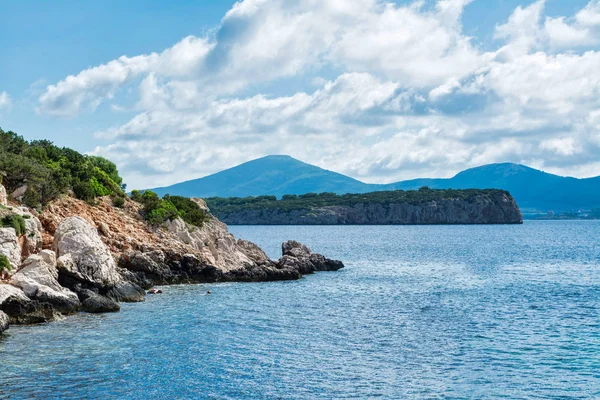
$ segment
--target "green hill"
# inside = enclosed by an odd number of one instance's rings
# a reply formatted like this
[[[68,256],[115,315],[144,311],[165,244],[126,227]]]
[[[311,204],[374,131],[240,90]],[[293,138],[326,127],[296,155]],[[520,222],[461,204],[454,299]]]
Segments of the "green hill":
[[[462,171],[452,178],[442,179],[418,179],[398,182],[390,184],[367,184],[347,176],[305,163],[288,156],[269,156],[251,161],[206,177],[176,184],[168,187],[150,189],[161,195],[167,194],[191,197],[240,197],[270,195],[280,197],[286,194],[299,194],[330,192],[338,194],[353,193],[363,193],[386,190],[414,190],[426,185],[433,189],[485,189],[492,188],[506,190],[512,194],[523,211],[566,211],[582,209],[588,210],[600,208],[600,177],[584,179],[579,179],[554,175],[525,166],[511,163],[491,164]]]

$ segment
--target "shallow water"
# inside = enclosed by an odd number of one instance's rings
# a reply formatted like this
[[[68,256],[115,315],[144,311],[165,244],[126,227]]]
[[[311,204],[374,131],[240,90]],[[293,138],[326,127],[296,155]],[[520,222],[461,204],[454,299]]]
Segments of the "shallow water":
[[[407,226],[231,227],[236,236],[256,241],[276,259],[281,241],[295,238],[330,257],[342,259],[348,266],[342,271],[316,274],[295,282],[210,284],[166,287],[164,295],[150,296],[142,304],[123,304],[121,313],[100,315],[81,314],[59,322],[31,327],[12,327],[0,340],[0,398],[213,398],[217,399],[474,398],[600,398],[600,221],[529,221],[521,226]]]

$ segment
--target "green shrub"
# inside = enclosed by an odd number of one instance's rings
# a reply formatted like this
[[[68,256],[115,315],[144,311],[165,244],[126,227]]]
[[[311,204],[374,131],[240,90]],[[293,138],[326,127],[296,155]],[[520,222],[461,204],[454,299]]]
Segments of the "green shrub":
[[[40,207],[71,189],[79,199],[92,203],[96,197],[109,195],[124,196],[122,179],[119,175],[115,164],[101,157],[84,155],[68,148],[59,148],[49,141],[44,140],[27,141],[12,131],[6,132],[0,129],[0,170],[6,174],[3,178],[3,184],[9,192],[13,191],[26,183],[27,191],[23,198],[23,203],[31,207]]]
[[[12,268],[8,259],[5,255],[1,254],[0,255],[0,272],[1,272],[5,269],[6,269],[11,272]]]
[[[205,221],[207,221],[208,217],[205,212],[201,210],[198,204],[188,198],[180,196],[171,196],[167,194],[164,196],[163,200],[169,201],[177,208],[179,216],[186,222],[190,224],[198,227],[202,227]]]
[[[26,229],[26,224],[24,219],[22,216],[15,214],[11,214],[2,218],[0,222],[0,227],[4,227],[13,228],[18,236],[20,236],[25,233]]]
[[[169,201],[162,200],[158,203],[157,207],[147,212],[146,213],[146,219],[150,224],[155,225],[159,225],[169,220],[174,220],[179,216],[177,208]]]
[[[131,194],[131,198],[138,203],[142,204],[143,208],[144,217],[151,225],[159,225],[168,220],[173,220],[180,216],[186,222],[197,227],[201,227],[208,217],[200,208],[196,203],[187,198],[180,196],[175,196],[165,195],[163,199],[159,198],[157,194],[151,191],[146,191],[142,192],[135,190]]]
[[[111,197],[113,206],[119,208],[123,208],[125,204],[125,200],[124,197],[116,196]]]

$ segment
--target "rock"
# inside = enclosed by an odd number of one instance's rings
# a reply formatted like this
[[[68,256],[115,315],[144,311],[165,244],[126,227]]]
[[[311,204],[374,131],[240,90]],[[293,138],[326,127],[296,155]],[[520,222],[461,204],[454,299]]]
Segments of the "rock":
[[[58,255],[57,266],[59,273],[59,282],[77,292],[76,286],[86,289],[96,288],[116,301],[143,301],[146,292],[136,284],[123,281],[122,276],[118,273],[116,264],[111,254],[99,237],[97,230],[80,217],[75,216],[67,218],[61,222],[55,233],[53,246]]]
[[[29,299],[21,289],[7,284],[0,284],[0,311],[4,312],[9,318],[10,324],[31,324],[51,321],[60,318],[60,314],[56,312],[51,304]]]
[[[265,252],[257,245],[252,242],[242,239],[238,239],[237,244],[242,253],[243,253],[250,259],[255,262],[260,264],[265,263],[269,261],[269,259]]]
[[[226,272],[226,271],[243,268],[247,264],[252,264],[253,260],[248,257],[245,250],[240,247],[232,234],[228,232],[227,226],[216,218],[210,218],[201,228],[188,226],[182,219],[178,218],[168,222],[166,226],[168,230],[183,242],[191,246],[202,258],[207,264],[216,266]]]
[[[90,313],[118,312],[120,310],[120,306],[114,301],[104,296],[99,295],[96,293],[89,290],[82,290],[80,293],[83,299],[82,304],[82,311]]]
[[[289,241],[282,244],[282,256],[277,264],[281,268],[290,268],[298,270],[302,274],[307,274],[319,271],[336,271],[345,267],[341,261],[329,259],[322,255],[313,253],[308,247],[296,241]]]
[[[1,334],[9,328],[9,317],[2,311],[0,311],[0,334]]]
[[[97,230],[81,217],[75,216],[62,220],[55,233],[53,247],[58,256],[58,267],[60,272],[71,274],[81,281],[97,285],[113,285],[120,282],[120,277],[116,270],[116,266],[111,254],[99,237]]]
[[[29,299],[22,290],[18,288],[11,285],[5,284],[0,284],[0,307],[9,297],[16,297],[21,299],[28,302]]]
[[[56,260],[55,253],[50,250],[44,250],[37,254],[29,256],[24,262],[20,270],[14,274],[11,280],[11,284],[22,289],[26,296],[32,299],[51,304],[56,310],[64,314],[76,312],[80,305],[77,295],[68,289],[61,286],[58,282],[58,272],[56,266]]]
[[[4,186],[2,185],[0,185],[0,206],[8,206],[8,198],[6,190]]]
[[[28,187],[26,183],[18,188],[11,194],[11,198],[12,198],[20,202],[27,191]]]
[[[101,222],[99,223],[98,224],[98,231],[104,236],[109,237],[111,233],[110,229],[106,223],[105,222]]]
[[[12,228],[0,228],[0,253],[7,257],[12,268],[12,273],[16,272],[20,264],[21,258],[21,246],[18,238],[14,229]]]
[[[34,254],[39,253],[42,249],[43,242],[42,225],[38,218],[28,213],[21,215],[25,216],[26,229],[24,237],[24,242],[22,250],[22,258],[26,258]]]
[[[190,200],[197,204],[201,210],[205,212],[205,213],[209,213],[210,212],[209,208],[207,204],[203,199],[199,198],[190,198]]]

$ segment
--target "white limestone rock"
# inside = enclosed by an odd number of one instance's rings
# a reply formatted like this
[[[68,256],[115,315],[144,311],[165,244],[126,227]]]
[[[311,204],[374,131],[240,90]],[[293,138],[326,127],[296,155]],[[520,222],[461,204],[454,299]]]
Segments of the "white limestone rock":
[[[7,257],[12,269],[12,273],[16,272],[20,264],[21,258],[21,246],[15,231],[13,228],[0,228],[0,253]]]
[[[4,186],[2,185],[0,185],[0,206],[8,206],[8,197],[7,192]]]
[[[57,265],[58,269],[72,275],[78,280],[92,284],[113,285],[121,282],[121,276],[117,273],[115,263],[111,254],[99,237],[97,230],[81,217],[73,216],[62,221],[55,232],[53,248],[58,256]]]
[[[11,284],[22,289],[26,296],[32,299],[50,303],[55,308],[62,313],[71,313],[77,310],[80,305],[77,295],[68,289],[61,286],[58,282],[58,272],[56,266],[56,257],[54,252],[50,250],[44,250],[37,254],[29,256],[24,262],[20,270],[14,274],[11,280]]]

